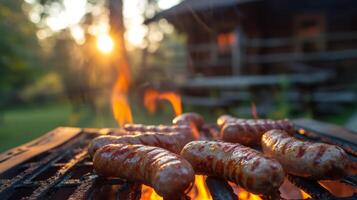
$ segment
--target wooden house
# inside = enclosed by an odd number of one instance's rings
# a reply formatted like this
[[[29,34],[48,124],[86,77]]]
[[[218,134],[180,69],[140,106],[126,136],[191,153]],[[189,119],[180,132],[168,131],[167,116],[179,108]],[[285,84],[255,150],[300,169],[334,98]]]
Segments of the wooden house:
[[[350,0],[203,0],[185,0],[175,6],[163,11],[146,21],[147,24],[163,18],[167,20],[180,32],[187,36],[187,67],[191,78],[183,85],[187,88],[216,88],[223,90],[262,85],[270,85],[279,84],[281,74],[285,74],[288,81],[294,85],[302,85],[306,88],[311,86],[315,89],[321,86],[342,85],[356,83],[357,73],[357,1]]]

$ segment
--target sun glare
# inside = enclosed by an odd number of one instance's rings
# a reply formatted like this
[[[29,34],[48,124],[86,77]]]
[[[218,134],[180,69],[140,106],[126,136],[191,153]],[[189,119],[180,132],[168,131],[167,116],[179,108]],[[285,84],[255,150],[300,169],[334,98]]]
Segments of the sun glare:
[[[97,48],[103,53],[107,54],[111,52],[114,46],[113,40],[112,39],[109,35],[105,34],[104,34],[97,36]]]

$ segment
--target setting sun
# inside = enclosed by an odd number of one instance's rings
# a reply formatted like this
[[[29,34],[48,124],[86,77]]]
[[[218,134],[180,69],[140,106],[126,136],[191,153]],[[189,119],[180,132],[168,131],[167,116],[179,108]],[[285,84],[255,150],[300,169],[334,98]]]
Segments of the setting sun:
[[[114,44],[112,39],[109,35],[105,34],[104,34],[97,36],[97,47],[101,52],[106,54],[111,52],[113,48]]]

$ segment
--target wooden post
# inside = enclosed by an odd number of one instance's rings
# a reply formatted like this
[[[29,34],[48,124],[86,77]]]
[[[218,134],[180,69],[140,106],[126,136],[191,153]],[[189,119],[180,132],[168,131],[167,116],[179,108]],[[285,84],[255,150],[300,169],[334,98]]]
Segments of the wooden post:
[[[235,41],[232,48],[232,71],[233,75],[237,75],[241,74],[244,61],[245,45],[245,36],[241,28],[240,27],[236,27],[238,28],[235,31]]]

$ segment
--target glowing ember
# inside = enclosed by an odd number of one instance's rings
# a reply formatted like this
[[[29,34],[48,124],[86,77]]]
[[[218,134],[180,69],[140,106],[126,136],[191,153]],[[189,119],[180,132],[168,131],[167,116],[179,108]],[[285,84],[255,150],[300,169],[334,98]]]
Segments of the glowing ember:
[[[121,63],[119,66],[119,71],[118,78],[115,83],[112,92],[111,98],[112,110],[114,117],[119,125],[121,128],[124,124],[133,122],[132,114],[131,111],[130,106],[127,99],[128,91],[131,81],[131,79],[129,67],[127,63]]]
[[[257,111],[256,105],[253,101],[251,104],[251,112],[254,119],[259,119]]]
[[[171,91],[163,92],[158,91],[153,89],[146,89],[144,95],[144,104],[150,113],[152,113],[156,112],[157,108],[157,102],[160,100],[165,100],[169,102],[171,104],[176,116],[182,114],[182,108],[181,101],[181,97],[177,94]]]

